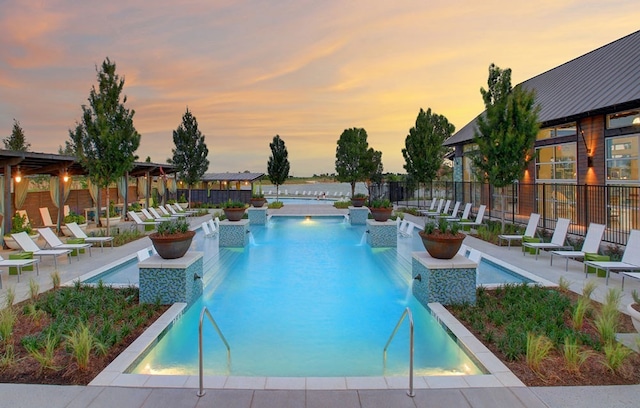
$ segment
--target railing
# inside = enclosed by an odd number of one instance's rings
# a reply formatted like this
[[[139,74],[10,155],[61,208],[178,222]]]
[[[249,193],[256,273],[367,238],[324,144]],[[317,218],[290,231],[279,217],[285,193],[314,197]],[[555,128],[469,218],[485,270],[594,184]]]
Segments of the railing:
[[[203,307],[200,317],[199,322],[199,391],[197,394],[198,398],[204,396],[205,394],[203,383],[203,334],[202,336],[203,328],[203,324],[205,313],[213,325],[218,334],[220,338],[223,342],[227,350],[227,362],[229,370],[230,368],[230,347],[226,339],[219,328],[213,317],[207,308]]]
[[[409,359],[409,389],[406,394],[411,397],[415,396],[413,384],[414,368],[414,325],[411,311],[408,306],[402,314],[388,340],[384,347],[383,354],[383,362],[386,367],[386,356],[387,350],[390,344],[400,327],[404,320],[408,315],[409,321],[410,331],[409,336],[410,340]]]

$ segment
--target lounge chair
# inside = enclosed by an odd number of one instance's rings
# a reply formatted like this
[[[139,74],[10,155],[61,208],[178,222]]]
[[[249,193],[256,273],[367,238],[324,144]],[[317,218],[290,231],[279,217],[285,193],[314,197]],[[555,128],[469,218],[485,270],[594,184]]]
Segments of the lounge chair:
[[[440,199],[438,204],[437,209],[433,210],[431,207],[430,210],[420,210],[419,213],[424,216],[428,217],[431,216],[435,216],[441,214],[443,205],[444,205],[444,199]],[[432,206],[433,208],[433,204],[436,200],[432,201]]]
[[[551,242],[547,243],[541,242],[542,243],[526,242],[523,243],[523,247],[527,248],[531,248],[535,250],[536,260],[538,256],[540,249],[546,250],[561,249],[571,248],[567,246],[566,247],[565,242],[567,233],[570,222],[570,220],[565,218],[559,218],[556,223],[556,227],[552,236]],[[527,251],[526,250],[522,253],[526,255]]]
[[[87,236],[77,223],[73,222],[71,223],[67,223],[66,225],[69,230],[76,238],[80,238],[84,240],[84,242],[93,244],[94,243],[99,243],[101,248],[101,253],[103,250],[103,246],[105,242],[111,242],[111,247],[113,247],[114,238],[110,236],[100,237],[93,237]]]
[[[212,220],[214,219],[209,219],[207,222],[212,235],[216,235],[218,233],[219,227],[219,219],[217,216],[216,219],[217,221]]]
[[[567,250],[551,251],[550,265],[552,265],[554,255],[557,255],[566,258],[565,270],[568,271],[568,260],[573,259],[584,258],[586,253],[592,253],[597,254],[599,250],[601,240],[605,229],[605,225],[593,223],[591,223],[588,228],[582,247],[580,251]]]
[[[463,221],[459,222],[459,225],[463,227],[466,226],[472,227],[476,227],[480,225],[482,225],[484,214],[486,207],[486,205],[481,205],[478,210],[475,221]]]
[[[447,221],[452,222],[459,222],[464,220],[468,220],[469,215],[472,208],[472,204],[470,203],[466,203],[461,217],[452,216],[450,217],[444,217]]]
[[[196,214],[199,210],[188,210],[183,209],[180,205],[176,203],[173,207],[169,204],[166,205],[167,209],[169,209],[170,213],[173,214],[185,214],[189,216]]]
[[[510,251],[511,241],[514,240],[522,240],[526,237],[533,238],[536,232],[540,217],[540,214],[535,213],[531,213],[529,219],[526,229],[523,235],[498,235],[500,245],[502,240],[508,241],[508,248]]]
[[[584,261],[585,277],[588,273],[587,267],[591,266],[600,269],[604,269],[606,272],[606,283],[608,286],[608,281],[611,271],[616,273],[624,271],[630,272],[633,271],[640,271],[640,230],[631,230],[621,261]]]
[[[92,244],[88,243],[84,243],[72,244],[62,242],[58,237],[53,230],[47,227],[48,228],[39,228],[37,229],[40,234],[45,240],[48,245],[53,249],[68,249],[74,251],[79,260],[79,255],[82,250],[88,250],[89,256],[91,256],[91,250]]]
[[[164,218],[160,216],[157,217],[151,214],[147,209],[143,208],[140,210],[147,220],[153,220],[158,222],[167,221],[168,219],[168,217]]]
[[[436,216],[435,218],[456,218],[459,211],[460,205],[460,201],[456,201],[456,202],[453,209],[451,214],[448,214],[448,208],[445,208],[445,212],[444,210],[442,214]]]
[[[25,266],[30,266],[35,264],[37,272],[37,275],[39,275],[38,259],[17,259],[13,260],[13,259],[6,260],[0,255],[0,268],[7,267],[5,268],[15,267],[17,270],[17,279],[20,283],[20,276],[22,273],[22,268]],[[2,289],[2,280],[0,274],[0,289]]]
[[[147,226],[151,225],[156,226],[162,221],[157,221],[152,219],[149,221],[144,221],[139,217],[137,213],[133,211],[129,211],[128,214],[130,219],[136,224],[136,229],[138,225],[139,226]]]
[[[174,216],[167,214],[168,215],[163,215],[159,213],[158,212],[155,208],[149,206],[148,210],[151,214],[154,219],[159,220],[166,220],[164,221],[171,219],[179,218],[179,216]]]
[[[180,213],[170,212],[163,206],[158,206],[156,212],[162,217],[183,218],[187,217],[187,213]]]
[[[43,224],[46,227],[52,228],[57,230],[57,225],[54,225],[52,221],[50,213],[48,207],[41,207],[39,209]]]
[[[57,270],[57,257],[62,255],[66,255],[71,263],[71,259],[70,255],[72,251],[71,249],[42,249],[38,247],[36,243],[32,240],[26,232],[17,233],[11,234],[15,241],[20,247],[23,251],[28,252],[32,252],[34,256],[39,256],[41,261],[43,256],[52,256],[54,260],[54,265]]]
[[[446,200],[445,205],[444,203],[444,208],[442,208],[440,212],[433,212],[425,215],[429,217],[437,218],[441,216],[448,216],[449,209],[451,205],[451,200]]]

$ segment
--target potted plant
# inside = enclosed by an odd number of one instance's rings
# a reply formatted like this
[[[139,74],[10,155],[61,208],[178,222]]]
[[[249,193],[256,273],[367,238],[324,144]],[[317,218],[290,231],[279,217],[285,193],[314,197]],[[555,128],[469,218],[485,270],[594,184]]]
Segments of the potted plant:
[[[86,231],[87,224],[86,220],[84,216],[71,211],[68,215],[64,217],[63,222],[65,223],[61,226],[61,230],[64,235],[70,237],[74,237],[73,233],[64,224],[72,223],[74,222],[84,231]]]
[[[112,225],[116,224],[120,222],[120,217],[116,211],[115,208],[115,204],[111,200],[108,208],[108,212],[109,224]],[[102,213],[104,214],[100,218],[100,223],[104,226],[108,225],[107,224],[107,214]]]
[[[365,194],[361,193],[357,193],[355,194],[354,194],[351,200],[352,206],[357,207],[362,207],[367,197]]]
[[[240,201],[234,201],[230,199],[228,201],[223,203],[222,206],[225,216],[229,221],[239,221],[243,218],[245,211],[246,204]]]
[[[39,233],[34,233],[27,219],[26,215],[22,215],[16,212],[12,218],[12,221],[10,233],[4,236],[4,241],[7,247],[11,249],[20,250],[21,248],[15,241],[11,235],[12,233],[26,232],[35,243],[39,237]]]
[[[454,257],[460,248],[465,236],[460,230],[458,223],[449,223],[445,218],[440,218],[437,223],[433,221],[427,222],[423,230],[419,232],[421,238],[424,246],[427,251],[432,257],[440,259],[450,259]]]
[[[258,208],[262,207],[266,202],[266,198],[265,200],[264,195],[262,192],[261,186],[259,186],[258,192],[254,192],[253,191],[252,196],[250,201],[252,206]]]
[[[393,206],[389,199],[377,199],[372,201],[370,208],[370,211],[375,221],[382,222],[386,222],[390,218],[393,211]]]
[[[178,200],[178,204],[184,209],[187,209],[189,206],[189,204],[184,193],[183,193],[179,196]]]
[[[627,311],[631,318],[633,323],[634,327],[639,334],[640,332],[640,296],[635,288],[632,292],[633,303],[630,303],[627,307]]]
[[[164,259],[175,259],[184,256],[191,244],[195,231],[189,230],[189,223],[183,218],[178,218],[164,221],[157,225],[156,231],[148,235],[158,255]]]

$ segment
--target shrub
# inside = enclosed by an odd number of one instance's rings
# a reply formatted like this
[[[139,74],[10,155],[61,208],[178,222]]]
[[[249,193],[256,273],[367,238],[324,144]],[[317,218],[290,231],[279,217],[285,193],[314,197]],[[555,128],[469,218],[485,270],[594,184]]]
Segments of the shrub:
[[[229,199],[228,201],[221,203],[223,209],[224,208],[243,208],[247,205],[245,203],[241,201],[233,200]]]
[[[11,228],[10,233],[14,233],[25,232],[30,235],[32,234],[32,229],[27,219],[26,215],[21,215],[16,212],[12,218],[12,224]]]
[[[377,200],[373,200],[371,204],[371,208],[388,208],[392,207],[392,205],[389,199],[375,199]]]
[[[164,221],[157,225],[157,234],[164,236],[185,233],[189,230],[189,224],[183,217]]]
[[[63,220],[65,224],[72,223],[74,222],[78,224],[82,224],[86,223],[86,219],[83,215],[77,214],[72,211],[69,214],[63,218],[65,219]]]
[[[565,340],[563,348],[563,354],[566,365],[569,370],[575,372],[579,372],[580,368],[584,362],[594,353],[588,350],[581,350],[575,338],[571,339],[569,337],[565,337]]]
[[[550,339],[543,335],[536,335],[532,333],[527,333],[526,358],[527,365],[535,372],[539,371],[540,364],[548,355],[553,348],[553,344]]]

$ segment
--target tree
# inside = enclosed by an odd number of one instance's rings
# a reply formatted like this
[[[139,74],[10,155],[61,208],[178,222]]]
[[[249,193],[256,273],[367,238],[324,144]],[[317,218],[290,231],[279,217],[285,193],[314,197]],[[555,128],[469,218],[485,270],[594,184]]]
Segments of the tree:
[[[107,208],[111,207],[108,186],[131,169],[137,157],[134,153],[140,145],[140,135],[136,130],[133,124],[133,117],[136,111],[125,108],[126,96],[120,99],[124,84],[124,78],[120,78],[116,73],[116,64],[106,58],[99,71],[96,66],[98,87],[92,86],[89,97],[89,106],[82,105],[83,116],[80,123],[76,124],[75,130],[70,130],[69,135],[76,147],[76,155],[92,181],[100,188],[105,188]],[[110,228],[108,216],[106,229]]]
[[[455,129],[454,125],[449,122],[445,116],[433,113],[429,107],[426,112],[421,108],[416,119],[415,126],[410,129],[408,134],[405,139],[405,148],[401,150],[405,161],[404,168],[414,181],[418,183],[429,183],[436,178],[437,174],[443,163],[448,148],[443,145],[444,141],[452,135]]]
[[[285,143],[278,134],[273,139],[272,143],[269,144],[272,153],[268,160],[268,176],[271,182],[276,185],[277,201],[279,198],[279,185],[283,184],[289,176],[290,164],[288,158],[288,152],[286,148]]]
[[[368,160],[372,159],[368,155],[368,146],[366,129],[361,128],[352,128],[344,130],[337,142],[335,167],[338,181],[351,183],[351,197],[355,192],[355,183],[363,180],[368,176],[367,171]]]
[[[26,142],[26,140],[23,129],[21,127],[19,122],[14,117],[14,122],[12,132],[10,136],[3,139],[4,147],[8,150],[21,151],[25,152],[29,151],[31,144]]]
[[[173,158],[167,159],[168,163],[173,164],[178,170],[178,177],[188,185],[188,202],[191,203],[191,190],[193,185],[199,181],[208,169],[209,165],[209,161],[207,158],[209,152],[205,142],[205,137],[198,128],[197,118],[191,114],[187,106],[186,111],[182,118],[182,122],[177,129],[173,131],[173,141],[175,146],[172,150]]]
[[[479,147],[472,159],[475,173],[477,178],[487,182],[495,187],[503,189],[516,180],[520,179],[532,158],[529,154],[534,145],[539,128],[538,117],[540,107],[535,105],[535,91],[528,91],[519,86],[512,89],[511,84],[511,69],[502,70],[493,64],[489,66],[488,89],[480,88],[486,110],[477,120],[477,127],[474,133],[474,142]],[[506,206],[506,196],[503,190],[501,202],[502,212],[502,230],[504,233],[504,221]]]
[[[382,161],[382,152],[374,150],[372,147],[367,150],[367,156],[363,164],[364,167],[363,171],[366,176],[366,183],[370,202],[372,195],[372,188],[374,184],[378,187],[378,194],[380,194],[383,180],[383,175],[384,169]]]

